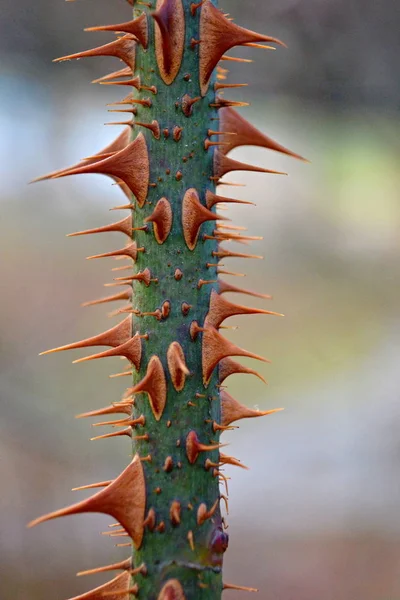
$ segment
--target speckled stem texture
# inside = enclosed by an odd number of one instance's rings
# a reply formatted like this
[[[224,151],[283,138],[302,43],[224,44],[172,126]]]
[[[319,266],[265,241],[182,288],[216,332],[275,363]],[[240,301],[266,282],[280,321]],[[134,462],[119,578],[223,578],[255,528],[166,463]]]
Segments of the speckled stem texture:
[[[232,257],[256,258],[239,248],[239,253],[222,243],[251,241],[217,212],[218,204],[241,201],[216,195],[216,187],[224,174],[238,170],[273,172],[228,158],[231,149],[245,145],[257,145],[300,158],[253,127],[234,108],[244,104],[228,101],[223,89],[240,85],[225,82],[230,58],[225,54],[235,45],[263,46],[281,41],[241,28],[221,12],[214,1],[169,0],[129,1],[134,10],[125,23],[90,28],[112,32],[118,35],[107,45],[58,59],[62,61],[83,57],[111,55],[123,61],[122,69],[99,80],[101,84],[121,86],[126,96],[112,105],[122,129],[116,140],[98,153],[69,168],[55,172],[41,179],[88,173],[101,173],[113,178],[126,198],[120,209],[127,211],[127,216],[113,224],[72,235],[118,231],[125,237],[125,245],[115,251],[89,258],[118,259],[114,294],[85,304],[125,301],[116,314],[122,314],[122,321],[102,334],[48,352],[104,345],[109,348],[75,362],[121,356],[130,362],[122,374],[134,378],[120,401],[80,417],[102,417],[101,424],[111,426],[111,431],[98,437],[127,437],[132,439],[132,460],[117,479],[87,486],[100,489],[85,500],[32,521],[32,525],[60,516],[86,512],[106,513],[118,522],[114,531],[133,551],[124,561],[84,572],[120,571],[112,580],[74,600],[130,600],[219,600],[223,590],[256,590],[222,582],[222,558],[229,542],[220,502],[226,498],[224,465],[242,466],[240,461],[221,452],[220,435],[239,419],[257,417],[270,413],[247,408],[229,395],[223,381],[233,373],[260,374],[231,358],[241,356],[265,360],[229,342],[221,333],[222,323],[231,316],[271,312],[233,303],[226,298],[227,291],[265,297],[255,292],[240,289],[220,277],[228,274],[221,262]]]

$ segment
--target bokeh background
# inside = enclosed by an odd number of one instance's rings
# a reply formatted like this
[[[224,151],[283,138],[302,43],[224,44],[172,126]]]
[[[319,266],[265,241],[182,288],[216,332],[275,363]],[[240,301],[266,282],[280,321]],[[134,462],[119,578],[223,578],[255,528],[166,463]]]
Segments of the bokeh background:
[[[270,135],[312,160],[310,166],[255,148],[235,153],[239,159],[290,172],[290,177],[238,174],[234,179],[246,188],[224,188],[258,204],[229,209],[233,220],[265,239],[252,245],[255,253],[265,255],[265,261],[237,261],[228,265],[247,272],[248,286],[274,295],[268,306],[286,314],[286,319],[249,317],[231,322],[240,328],[228,333],[233,340],[274,360],[260,370],[270,381],[268,388],[247,375],[230,379],[229,389],[241,401],[263,409],[285,406],[285,412],[245,423],[228,437],[232,452],[252,468],[248,471],[230,469],[230,549],[226,556],[226,580],[259,587],[261,600],[400,600],[400,493],[399,310],[400,212],[399,199],[400,79],[398,75],[400,9],[394,0],[226,0],[224,7],[243,24],[285,39],[290,49],[271,52],[243,49],[231,54],[254,59],[250,65],[231,64],[231,82],[251,82],[251,86],[230,97],[252,102],[242,113]],[[81,309],[80,302],[99,296],[109,275],[106,264],[84,262],[84,257],[115,246],[115,237],[66,239],[65,233],[109,222],[108,208],[121,203],[121,192],[99,175],[27,186],[28,180],[94,153],[114,137],[116,130],[100,126],[109,119],[104,104],[120,97],[120,91],[88,84],[91,80],[119,67],[109,58],[53,65],[54,57],[107,42],[107,34],[81,33],[84,26],[130,19],[130,7],[122,0],[84,0],[70,4],[57,0],[1,0],[0,156],[1,183],[1,305],[0,570],[1,597],[16,600],[62,599],[82,593],[107,578],[73,579],[74,572],[123,558],[127,554],[98,533],[109,521],[99,516],[69,518],[27,532],[26,521],[85,495],[69,491],[73,486],[114,477],[128,461],[129,445],[121,440],[88,443],[91,423],[74,420],[73,415],[119,399],[125,382],[107,378],[118,363],[71,366],[71,356],[37,357],[39,351],[104,330],[104,308]]]

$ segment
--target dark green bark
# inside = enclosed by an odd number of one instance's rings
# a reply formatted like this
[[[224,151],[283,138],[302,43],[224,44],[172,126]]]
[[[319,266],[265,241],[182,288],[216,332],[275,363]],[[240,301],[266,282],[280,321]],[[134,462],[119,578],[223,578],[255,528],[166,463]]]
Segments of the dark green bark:
[[[149,130],[144,131],[150,155],[150,181],[157,185],[150,188],[147,202],[143,208],[134,210],[134,226],[141,226],[160,198],[165,197],[172,203],[173,229],[164,244],[159,245],[151,231],[137,231],[134,236],[139,246],[145,246],[145,253],[140,253],[135,268],[136,272],[149,268],[152,276],[159,281],[148,286],[133,282],[133,308],[143,312],[152,312],[168,300],[172,306],[168,318],[159,320],[152,316],[134,316],[134,330],[149,334],[149,339],[143,345],[144,352],[140,372],[133,377],[135,382],[145,375],[148,359],[153,355],[159,356],[167,373],[166,355],[170,344],[177,340],[183,348],[190,374],[182,391],[176,392],[169,377],[166,407],[160,421],[155,420],[146,395],[137,395],[134,417],[145,415],[146,426],[137,428],[137,434],[149,433],[149,441],[133,441],[134,451],[142,456],[151,455],[152,461],[144,463],[148,509],[154,508],[158,524],[162,521],[166,524],[163,532],[146,530],[142,546],[134,555],[134,565],[147,564],[147,575],[134,578],[139,584],[139,598],[154,600],[164,581],[175,577],[182,583],[187,600],[218,599],[222,590],[221,563],[222,555],[217,548],[225,541],[219,508],[212,519],[199,526],[197,522],[197,508],[203,502],[210,508],[219,496],[219,481],[212,468],[207,470],[204,465],[206,457],[218,464],[218,450],[202,453],[195,464],[189,464],[184,443],[190,430],[196,431],[201,442],[207,444],[220,441],[218,433],[213,431],[213,421],[219,422],[220,405],[217,375],[213,376],[206,389],[203,384],[201,366],[202,334],[192,341],[189,330],[193,320],[202,326],[209,307],[211,289],[218,284],[197,285],[200,280],[217,280],[217,269],[206,265],[217,262],[211,253],[218,248],[215,240],[202,241],[202,234],[212,235],[216,223],[204,223],[195,250],[189,250],[183,238],[182,225],[182,199],[187,188],[196,188],[203,202],[205,190],[213,190],[213,148],[204,149],[208,129],[218,129],[218,113],[209,105],[214,102],[215,93],[212,81],[207,95],[194,104],[191,116],[186,116],[182,108],[182,99],[186,94],[193,98],[200,96],[198,46],[191,47],[191,39],[199,40],[199,11],[191,15],[191,0],[184,0],[185,20],[185,49],[180,70],[172,85],[166,85],[159,75],[154,46],[154,21],[150,19],[149,49],[138,48],[136,60],[136,74],[140,76],[143,85],[157,88],[156,94],[143,90],[137,94],[139,98],[151,98],[152,108],[139,106],[136,119],[142,122],[159,121],[161,138],[157,140]],[[181,504],[181,523],[175,527],[171,522],[169,512],[174,499]],[[162,469],[168,456],[173,460],[173,469],[168,473]],[[181,140],[174,141],[173,130],[176,126],[182,128]],[[191,306],[187,316],[181,311],[184,302]],[[174,276],[176,269],[182,270],[182,279],[176,280]],[[188,540],[189,531],[193,532],[193,550]],[[162,134],[165,128],[169,134],[167,138]],[[137,17],[142,9],[133,11]],[[183,175],[177,180],[178,171]]]

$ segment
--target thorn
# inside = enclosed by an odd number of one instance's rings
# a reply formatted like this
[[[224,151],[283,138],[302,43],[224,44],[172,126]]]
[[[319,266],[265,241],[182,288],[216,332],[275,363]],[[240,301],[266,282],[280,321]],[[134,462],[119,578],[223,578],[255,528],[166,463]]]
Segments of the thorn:
[[[187,535],[187,540],[188,538],[189,545],[192,551],[195,551],[194,536],[192,531],[190,530]]]
[[[93,337],[73,343],[42,352],[40,355],[44,355],[71,349],[83,348],[93,346],[107,346],[116,347],[126,342],[131,337],[132,323],[132,317],[128,317],[119,324],[103,333]]]
[[[163,196],[157,203],[151,215],[144,219],[144,223],[153,223],[153,227],[154,235],[158,244],[163,244],[166,240],[171,231],[173,216],[170,202]]]
[[[129,67],[125,67],[125,68],[112,72],[100,78],[94,80],[93,79],[91,83],[95,84],[97,83],[101,83],[105,81],[109,81],[114,79],[118,79],[120,77],[132,77],[133,75],[132,69]]]
[[[128,289],[114,295],[86,302],[80,305],[83,307],[93,306],[110,302],[122,300],[130,300],[132,297],[132,291],[129,287]]]
[[[139,134],[136,138],[121,150],[118,151],[110,157],[90,164],[79,165],[53,174],[51,178],[57,178],[76,174],[91,173],[106,174],[116,179],[118,184],[122,181],[136,197],[140,207],[142,207],[146,199],[149,185],[149,159],[146,141],[143,134]]]
[[[171,504],[169,513],[171,522],[174,527],[178,526],[181,522],[181,505],[179,501],[175,500]]]
[[[104,408],[99,409],[76,415],[75,419],[76,418],[83,418],[99,416],[111,414],[123,413],[127,414],[131,414],[131,409],[130,405],[120,403],[118,404],[113,404]]]
[[[107,480],[109,481],[104,481],[92,484],[85,485],[73,488],[72,489],[71,491],[80,491],[88,489],[93,489],[101,487],[105,487],[111,484],[113,480]]]
[[[221,294],[230,292],[231,293],[239,293],[250,296],[265,299],[272,299],[272,296],[255,292],[237,287],[220,279],[219,278],[218,284],[219,282],[219,293]]]
[[[222,390],[220,394],[221,396],[221,423],[223,426],[227,426],[236,421],[246,418],[252,418],[264,416],[276,413],[281,411],[284,409],[274,409],[266,411],[251,409],[241,404],[232,397],[226,390]]]
[[[235,345],[221,336],[215,328],[208,326],[204,328],[202,344],[203,380],[205,385],[207,385],[214,369],[221,360],[229,356],[244,356],[265,362],[269,362],[268,360],[260,356],[247,351]],[[221,423],[224,425],[227,423]]]
[[[213,516],[217,509],[218,508],[220,499],[218,498],[213,505],[209,511],[207,511],[207,506],[203,503],[199,506],[197,514],[197,523],[200,527],[207,520],[213,517]]]
[[[165,583],[160,592],[156,600],[187,600],[185,595],[182,587],[180,583],[177,579],[170,579]]]
[[[222,219],[223,220],[227,220],[222,217],[212,212],[207,208],[201,204],[197,191],[193,187],[187,190],[183,199],[182,214],[182,222],[185,240],[186,244],[190,250],[194,250],[196,246],[201,225],[207,221],[213,220],[214,221]]]
[[[115,223],[100,227],[92,229],[72,233],[67,235],[67,237],[73,237],[90,234],[95,234],[105,232],[120,232],[130,236],[132,227],[132,215],[129,216]]]
[[[239,586],[237,585],[224,583],[223,586],[223,590],[234,590],[252,592],[257,592],[260,591],[256,588],[247,587],[243,586]]]
[[[53,62],[61,62],[88,57],[101,56],[112,56],[121,59],[130,68],[132,72],[135,71],[136,42],[130,35],[126,35],[112,42],[96,48],[55,59]]]
[[[155,139],[160,139],[160,127],[158,121],[154,120],[150,123],[145,123],[137,121],[133,122],[135,126],[141,126],[151,131]]]
[[[162,2],[157,2],[157,11],[150,13],[156,22],[155,33],[155,50],[157,62],[162,80],[168,85],[172,83],[176,77],[181,66],[183,56],[185,39],[185,29],[184,25],[185,19],[183,5],[180,0],[165,0]]]
[[[76,576],[81,576],[95,574],[115,570],[119,570],[130,571],[131,576],[132,574],[131,570],[132,566],[132,559],[131,557],[127,559],[113,564],[95,568],[93,569],[78,572]]]
[[[210,324],[213,328],[218,329],[224,320],[230,317],[239,315],[262,314],[266,314],[276,316],[282,316],[282,314],[257,308],[252,308],[232,303],[227,300],[220,294],[219,294],[213,289],[211,293],[209,312],[206,314],[205,327]]]
[[[132,437],[132,431],[131,427],[128,427],[124,429],[119,431],[101,435],[90,438],[90,441],[96,441],[102,439],[107,439],[112,437],[116,437],[126,435],[130,437]]]
[[[218,450],[226,445],[224,444],[215,444],[207,445],[200,443],[196,432],[192,429],[187,436],[186,441],[186,454],[190,464],[194,464],[199,456],[200,452],[206,452],[216,450]]]
[[[109,357],[122,356],[128,359],[133,364],[137,371],[139,370],[141,361],[142,351],[142,344],[141,340],[142,336],[137,333],[134,336],[121,345],[99,353],[81,358],[73,361],[73,364],[76,364],[92,360]]]
[[[138,453],[129,465],[109,486],[87,499],[29,522],[28,528],[58,517],[87,512],[99,512],[108,514],[117,520],[132,538],[136,549],[140,548],[143,536],[144,526],[143,527],[146,497],[144,471]]]
[[[85,31],[110,31],[120,33],[125,33],[130,34],[136,37],[142,46],[146,49],[148,45],[148,30],[147,17],[144,12],[140,17],[130,21],[118,24],[113,25],[101,26],[86,28]]]
[[[227,153],[237,147],[252,145],[261,147],[285,154],[292,157],[305,162],[309,162],[301,156],[289,150],[261,132],[245,119],[236,111],[231,107],[226,107],[221,109],[219,113],[220,123],[220,127],[227,130],[235,133],[237,135],[224,139],[227,143],[222,152]]]
[[[148,394],[150,405],[156,421],[159,421],[163,413],[166,404],[167,388],[164,369],[158,356],[152,355],[148,364],[146,374],[142,380],[132,388],[129,390],[132,395],[144,392]]]
[[[175,341],[170,344],[167,353],[167,363],[173,385],[176,391],[182,391],[185,384],[186,376],[190,375],[190,372],[186,364],[184,352],[180,344]]]
[[[216,175],[211,179],[218,180],[226,174],[230,172],[239,170],[264,173],[286,175],[288,173],[263,168],[248,164],[229,158],[217,149],[214,153],[214,171]]]
[[[231,456],[223,455],[225,454],[220,453],[220,464],[222,465],[229,464],[235,466],[237,466],[245,470],[249,470],[249,468],[241,463],[239,460]]]
[[[241,373],[246,374],[253,374],[266,384],[268,383],[261,374],[254,370],[239,363],[228,357],[226,357],[220,361],[219,366],[219,379],[220,385],[228,377],[233,374],[237,374]]]
[[[182,99],[182,110],[183,114],[187,117],[190,117],[193,113],[193,106],[202,99],[201,96],[199,96],[192,98],[187,94],[185,94]]]
[[[220,60],[228,50],[235,46],[263,42],[270,42],[281,45],[284,45],[281,41],[271,37],[259,34],[238,26],[233,23],[228,19],[214,6],[210,0],[207,0],[202,7],[200,18],[200,36],[202,40],[200,47],[200,85],[203,96],[207,91],[211,75]]]
[[[239,253],[229,251],[221,248],[220,250],[212,252],[212,256],[216,256],[220,258],[224,258],[233,257],[251,259],[263,259],[263,257],[264,256]]]

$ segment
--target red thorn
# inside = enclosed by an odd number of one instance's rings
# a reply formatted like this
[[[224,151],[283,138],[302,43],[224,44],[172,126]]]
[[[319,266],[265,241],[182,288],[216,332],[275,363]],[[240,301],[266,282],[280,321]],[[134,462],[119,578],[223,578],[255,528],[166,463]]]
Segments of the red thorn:
[[[230,172],[239,170],[246,171],[276,174],[286,175],[287,173],[277,171],[263,168],[252,165],[247,164],[230,158],[226,156],[219,150],[215,150],[214,155],[214,171],[215,175],[212,179],[218,180],[226,174]]]
[[[123,149],[108,158],[97,162],[66,170],[54,175],[53,178],[63,177],[69,175],[88,173],[94,173],[105,174],[121,180],[128,186],[132,193],[136,196],[139,206],[143,206],[146,199],[149,183],[149,160],[147,146],[143,134],[139,134],[134,141],[130,143]]]
[[[146,223],[153,223],[153,228],[155,237],[158,244],[163,244],[171,231],[173,216],[171,205],[169,201],[165,198],[161,198],[157,203],[151,215],[143,220]]]
[[[132,259],[135,262],[137,259],[137,253],[145,250],[142,248],[138,248],[136,242],[133,242],[121,249],[105,253],[91,256],[88,257],[88,260],[96,259],[101,258],[125,256]]]
[[[200,505],[197,512],[197,522],[200,527],[206,520],[207,520],[211,518],[215,513],[219,505],[219,503],[220,499],[218,498],[213,505],[209,511],[207,511],[207,507],[205,503],[200,504]]]
[[[211,295],[209,312],[206,314],[205,326],[210,325],[215,328],[218,329],[223,321],[228,318],[234,316],[239,315],[262,314],[266,314],[278,316],[283,316],[278,313],[257,308],[252,308],[232,303],[227,300],[221,295],[214,290],[212,290]]]
[[[90,441],[96,441],[101,439],[105,439],[113,437],[123,436],[125,435],[132,438],[132,428],[129,426],[124,429],[114,432],[97,436],[90,438]]]
[[[130,339],[132,328],[132,317],[130,316],[114,327],[101,334],[77,342],[52,349],[41,353],[40,355],[42,355],[73,349],[77,349],[94,346],[107,346],[116,347],[124,343]]]
[[[218,257],[219,259],[223,258],[227,258],[231,257],[232,258],[237,257],[235,258],[256,259],[263,259],[263,256],[240,253],[228,251],[220,246],[218,251],[214,251],[212,252],[212,256]]]
[[[200,24],[200,85],[203,96],[206,93],[211,75],[214,69],[223,55],[232,47],[251,43],[264,42],[270,42],[281,45],[284,45],[281,41],[269,36],[262,35],[236,25],[226,18],[213,4],[210,0],[206,0],[201,9]]]
[[[124,414],[131,415],[131,406],[127,404],[124,405],[120,404],[114,404],[103,408],[76,415],[76,418],[83,418],[99,416],[111,414],[126,413]]]
[[[222,465],[229,464],[233,466],[236,466],[245,470],[249,469],[246,465],[242,464],[239,460],[231,456],[225,455],[222,453],[220,453],[220,464]]]
[[[309,162],[299,155],[289,150],[261,132],[231,107],[221,108],[219,113],[220,127],[225,130],[237,134],[233,136],[224,136],[224,140],[226,144],[222,151],[225,154],[237,147],[241,146],[252,145],[257,146],[276,151],[306,162]]]
[[[93,80],[92,81],[93,84],[99,83],[103,83],[104,81],[108,81],[122,77],[132,77],[133,72],[132,71],[130,67],[125,67],[125,68],[112,72],[100,78]],[[110,112],[123,112],[121,111],[107,111]]]
[[[254,203],[247,201],[240,200],[232,198],[228,198],[221,196],[217,195],[209,190],[207,190],[206,195],[206,203],[208,208],[211,209],[219,203],[232,203],[239,204],[254,205]]]
[[[120,232],[125,234],[130,237],[132,232],[132,215],[129,216],[117,222],[107,225],[100,227],[82,231],[72,233],[67,235],[67,237],[74,237],[84,235],[101,233],[106,232],[106,233],[113,232]]]
[[[220,360],[229,356],[243,356],[256,359],[265,362],[269,362],[268,360],[260,356],[245,350],[235,345],[223,337],[215,328],[209,326],[204,328],[202,343],[203,380],[205,385],[207,385],[214,369],[216,367]]]
[[[205,452],[217,450],[225,445],[215,444],[207,445],[200,443],[196,432],[192,429],[187,436],[186,441],[186,451],[187,457],[190,463],[194,464],[199,456],[200,452]]]
[[[128,289],[114,295],[86,302],[81,305],[83,307],[93,306],[95,305],[102,304],[115,301],[124,300],[130,300],[132,296],[132,291],[129,287]]]
[[[236,374],[253,374],[265,383],[267,383],[263,376],[256,371],[239,363],[228,357],[226,357],[220,361],[219,366],[219,383],[221,384],[225,379],[231,375]]]
[[[274,409],[266,411],[251,409],[241,404],[232,397],[226,390],[221,390],[221,425],[226,426],[238,420],[246,418],[254,418],[269,415],[284,410],[282,409]]]
[[[181,505],[179,501],[175,500],[171,503],[170,510],[170,519],[173,526],[178,526],[181,522]]]
[[[144,269],[145,270],[134,275],[126,277],[116,278],[115,281],[138,281],[143,282],[146,286],[147,288],[150,284],[152,280],[153,281],[155,280],[151,278],[151,273],[149,269],[148,268]]]
[[[160,592],[156,600],[187,600],[185,595],[182,587],[180,583],[177,579],[170,579],[165,583]]]
[[[230,292],[231,293],[239,293],[250,296],[265,299],[271,299],[272,296],[251,291],[252,290],[243,289],[233,285],[220,279],[218,280],[219,286],[219,293],[221,294]]]
[[[254,588],[243,586],[239,586],[237,585],[224,583],[223,586],[223,590],[233,590],[251,592],[256,592],[260,591],[256,588]]]
[[[177,75],[181,66],[184,48],[185,28],[185,18],[182,0],[164,0],[157,3],[157,10],[151,14],[156,23],[155,32],[155,43],[156,57],[161,77],[168,86],[173,82]]]
[[[187,94],[185,94],[182,99],[182,110],[184,114],[187,118],[191,116],[193,112],[193,108],[194,104],[201,100],[201,96],[193,97],[194,98],[191,97]]]
[[[132,574],[131,570],[132,568],[132,559],[131,557],[127,559],[113,564],[95,568],[93,569],[78,572],[76,576],[81,576],[95,574],[115,570],[119,570],[130,571],[130,574]]]
[[[109,350],[96,354],[78,359],[72,362],[75,364],[92,360],[109,357],[122,356],[128,359],[135,367],[137,371],[139,371],[142,353],[142,347],[141,336],[137,334],[123,344]]]
[[[151,408],[156,420],[159,421],[163,413],[166,402],[167,390],[164,370],[161,362],[158,356],[152,355],[148,364],[146,374],[142,380],[132,388],[130,390],[131,394],[146,392],[148,395]]]
[[[222,217],[212,212],[201,204],[198,193],[193,187],[187,190],[183,199],[182,208],[182,222],[185,241],[189,249],[193,251],[196,246],[201,225],[207,221],[213,220],[214,221],[222,219],[227,220]]]
[[[54,60],[53,62],[61,62],[88,57],[103,56],[112,56],[121,59],[134,73],[135,67],[136,42],[130,35],[126,35],[112,42],[93,49],[61,57]]]
[[[135,36],[143,47],[147,49],[148,43],[148,28],[147,17],[144,11],[139,17],[133,20],[127,22],[111,25],[91,27],[92,28],[86,28],[85,31],[111,31],[119,33],[121,32],[129,34]]]
[[[140,548],[143,535],[143,527],[146,498],[144,473],[140,458],[137,453],[130,464],[113,483],[90,498],[66,508],[48,514],[29,523],[29,527],[58,517],[87,512],[97,512],[109,514],[117,520],[132,538],[136,549]]]
[[[170,344],[167,353],[167,362],[173,385],[176,391],[180,391],[184,388],[186,376],[190,375],[190,371],[187,369],[184,352],[180,344],[175,341]]]
[[[105,155],[111,155],[123,149],[129,144],[131,132],[129,127],[122,131],[120,135],[112,142],[98,153],[91,157],[85,159],[69,168],[55,171],[52,172],[47,175],[34,179],[31,183],[41,181],[65,174],[71,170],[74,170],[83,166],[94,163],[99,161],[98,156]],[[126,186],[121,186],[125,194],[126,194],[129,199],[131,195],[129,188]]]
[[[71,491],[80,491],[88,489],[93,489],[101,487],[106,487],[111,484],[113,480],[109,480],[100,482],[97,483],[89,484],[73,488],[72,489]]]

